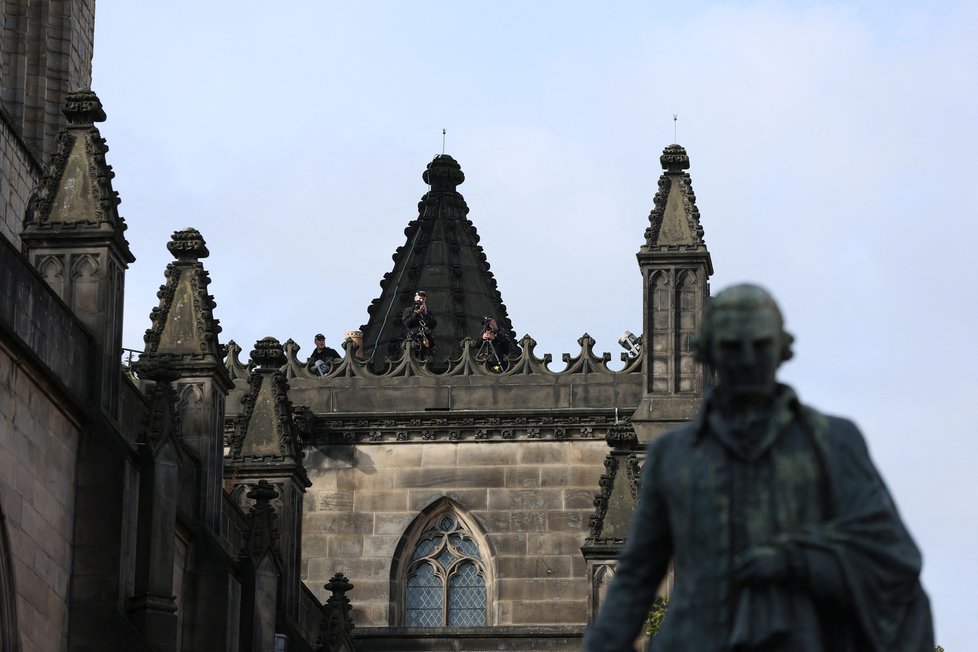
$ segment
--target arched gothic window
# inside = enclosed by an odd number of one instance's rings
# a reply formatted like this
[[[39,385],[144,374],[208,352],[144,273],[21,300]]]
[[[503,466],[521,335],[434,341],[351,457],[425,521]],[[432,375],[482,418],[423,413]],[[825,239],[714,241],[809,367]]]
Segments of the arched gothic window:
[[[488,561],[475,534],[457,510],[454,503],[446,499],[437,508],[418,519],[406,534],[402,544],[400,579],[402,624],[408,627],[466,627],[487,626],[491,583]]]

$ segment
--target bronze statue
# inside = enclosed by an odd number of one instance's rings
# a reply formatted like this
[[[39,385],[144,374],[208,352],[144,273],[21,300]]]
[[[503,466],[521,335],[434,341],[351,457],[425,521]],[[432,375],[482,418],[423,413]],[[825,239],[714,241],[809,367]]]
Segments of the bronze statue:
[[[858,427],[846,419],[826,416],[800,403],[792,388],[775,382],[776,369],[791,356],[792,336],[784,331],[779,307],[768,293],[756,286],[738,285],[722,292],[708,302],[697,346],[698,358],[716,370],[718,382],[694,420],[651,441],[642,475],[640,499],[614,577],[599,615],[584,636],[587,652],[631,650],[671,560],[675,569],[675,584],[662,627],[649,644],[648,650],[692,652],[747,651],[782,652],[932,652],[934,648],[929,602],[919,582],[921,558],[871,460]]]

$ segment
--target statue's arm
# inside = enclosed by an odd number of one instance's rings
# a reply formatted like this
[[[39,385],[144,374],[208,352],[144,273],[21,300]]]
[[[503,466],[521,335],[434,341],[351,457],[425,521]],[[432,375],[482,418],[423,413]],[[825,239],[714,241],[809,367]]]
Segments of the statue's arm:
[[[615,574],[595,622],[588,628],[583,647],[586,652],[618,652],[632,649],[639,632],[648,615],[658,587],[665,575],[673,551],[666,504],[657,471],[659,457],[654,444],[650,449],[641,479],[641,492],[626,541],[620,554]]]

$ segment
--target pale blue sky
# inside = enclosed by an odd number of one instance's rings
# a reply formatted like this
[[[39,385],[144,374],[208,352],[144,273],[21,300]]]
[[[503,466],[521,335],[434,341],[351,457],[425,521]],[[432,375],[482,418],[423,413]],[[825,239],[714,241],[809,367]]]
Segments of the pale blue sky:
[[[344,331],[361,325],[425,187],[420,177],[448,129],[447,152],[459,161],[468,179],[458,190],[464,194],[516,331],[536,337],[539,352],[578,352],[576,340],[586,330],[617,359],[620,331],[641,329],[641,282],[636,260],[660,171],[658,155],[673,139],[672,113],[679,113],[678,141],[688,149],[697,201],[716,270],[713,289],[750,280],[769,287],[781,301],[798,346],[783,375],[815,407],[856,418],[925,556],[924,581],[933,601],[938,639],[950,652],[973,649],[978,633],[977,433],[968,407],[978,398],[974,253],[978,226],[978,8],[969,2],[651,2],[337,3],[236,1],[143,3],[98,0],[94,86],[110,118],[103,126],[136,261],[127,275],[125,346],[139,348],[169,255],[164,246],[173,230],[193,225],[203,233],[213,254],[206,261],[224,334],[248,350],[259,337],[293,338],[307,350],[317,330],[335,347]]]

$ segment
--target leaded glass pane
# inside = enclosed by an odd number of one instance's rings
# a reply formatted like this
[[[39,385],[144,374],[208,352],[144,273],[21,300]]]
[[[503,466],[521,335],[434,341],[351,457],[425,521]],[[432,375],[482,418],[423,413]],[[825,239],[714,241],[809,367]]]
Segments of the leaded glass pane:
[[[459,567],[457,573],[450,579],[448,591],[448,625],[457,627],[476,626],[482,626],[486,624],[486,591],[484,579],[478,575],[475,565],[471,563],[464,563]]]
[[[443,531],[447,532],[453,529],[454,524],[454,520],[447,516],[446,516],[441,519],[440,523],[440,527]]]
[[[405,625],[409,627],[436,627],[444,625],[442,619],[444,586],[441,579],[436,576],[433,567],[427,563],[421,563],[416,572],[407,582],[406,599]]]
[[[464,538],[458,534],[454,534],[450,536],[450,541],[457,551],[463,555],[472,557],[477,559],[481,559],[478,547],[472,539]]]
[[[442,541],[442,537],[437,537],[426,539],[419,542],[411,559],[416,560],[426,556],[433,552],[438,545]]]
[[[438,556],[436,559],[442,566],[446,570],[450,567],[452,563],[456,558],[446,547]]]

